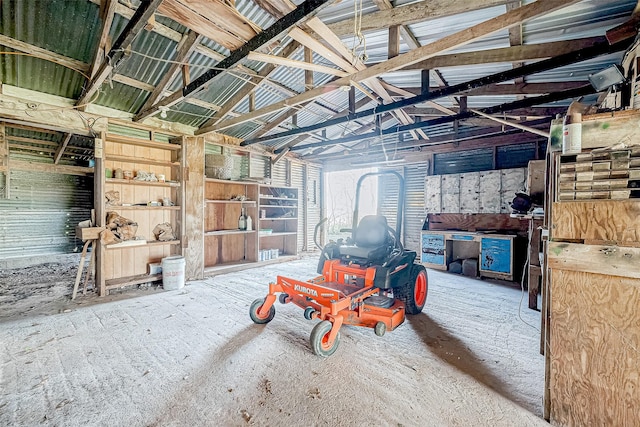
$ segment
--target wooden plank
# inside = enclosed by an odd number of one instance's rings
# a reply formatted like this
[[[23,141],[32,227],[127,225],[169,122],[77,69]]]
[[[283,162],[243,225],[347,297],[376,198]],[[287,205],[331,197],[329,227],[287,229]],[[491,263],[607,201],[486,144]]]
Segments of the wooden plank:
[[[511,218],[509,214],[453,214],[443,213],[441,214],[428,214],[429,230],[450,230],[473,231],[527,231],[528,227],[528,221]]]
[[[235,49],[243,45],[246,41],[220,27],[214,24],[208,19],[181,2],[177,1],[165,1],[159,8],[160,13],[186,26],[225,47],[231,50]]]
[[[585,272],[640,279],[640,248],[603,245],[592,245],[558,242],[550,242],[548,246],[548,258],[549,268]]]
[[[56,63],[73,70],[76,70],[86,75],[89,71],[90,65],[86,63],[73,58],[67,57],[31,44],[0,34],[0,45],[6,46],[12,49],[32,55]]]
[[[636,279],[583,272],[553,269],[551,286],[550,357],[550,420],[553,425],[592,425],[631,426],[637,423],[637,403],[640,399],[640,377],[638,373],[640,340],[640,282]]]
[[[363,70],[301,94],[273,104],[215,126],[202,128],[197,132],[200,134],[228,128],[278,111],[316,98],[353,82],[360,82],[392,71],[401,69],[425,59],[435,56],[440,53],[465,45],[486,36],[526,21],[549,13],[577,2],[579,0],[569,0],[561,3],[554,0],[540,0],[536,2],[511,11],[466,29],[440,39],[429,44]]]
[[[401,6],[395,8],[367,14],[363,16],[361,30],[363,32],[387,28],[393,25],[408,25],[416,23],[420,23],[435,19],[508,3],[508,0],[474,0],[462,2],[453,2],[446,0],[425,0],[417,3]],[[329,28],[339,36],[352,35],[354,26],[353,18],[352,17],[338,21],[329,25]]]
[[[71,175],[92,175],[94,172],[94,168],[74,166],[58,165],[49,164],[40,162],[28,161],[12,160],[10,166],[12,170],[40,171],[44,172],[57,173]]]
[[[640,112],[637,110],[627,110],[629,111],[614,112],[606,114],[602,114],[583,116],[582,127],[582,149],[590,149],[609,146],[620,142],[631,141],[636,141],[640,136],[640,129],[637,124],[640,119]]]
[[[596,201],[575,201],[557,202],[553,204],[551,236],[553,240],[575,239],[608,241],[623,246],[640,241],[640,201],[628,200],[600,200]]]

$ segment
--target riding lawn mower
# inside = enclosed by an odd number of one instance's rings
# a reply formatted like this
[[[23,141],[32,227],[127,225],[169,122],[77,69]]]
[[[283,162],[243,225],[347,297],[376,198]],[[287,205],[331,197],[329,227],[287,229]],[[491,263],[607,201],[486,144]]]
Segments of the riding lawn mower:
[[[340,329],[343,324],[373,328],[376,335],[383,336],[387,330],[392,331],[404,322],[406,314],[419,314],[425,305],[428,289],[428,276],[423,265],[416,263],[416,252],[404,249],[400,239],[404,202],[404,179],[395,171],[384,171],[364,174],[358,181],[356,191],[356,200],[351,229],[341,231],[352,232],[346,242],[331,242],[321,248],[317,241],[318,230],[322,222],[316,226],[314,239],[321,252],[318,267],[319,277],[304,281],[278,276],[276,282],[269,284],[269,291],[266,297],[257,299],[250,305],[250,317],[256,324],[266,324],[274,318],[276,293],[281,304],[292,303],[304,310],[304,317],[308,320],[317,319],[321,321],[313,328],[310,337],[311,348],[316,355],[327,357],[335,353],[340,341]],[[366,215],[358,221],[360,194],[363,181],[369,176],[391,175],[398,179],[398,201],[395,230],[388,225],[386,217],[379,215]]]

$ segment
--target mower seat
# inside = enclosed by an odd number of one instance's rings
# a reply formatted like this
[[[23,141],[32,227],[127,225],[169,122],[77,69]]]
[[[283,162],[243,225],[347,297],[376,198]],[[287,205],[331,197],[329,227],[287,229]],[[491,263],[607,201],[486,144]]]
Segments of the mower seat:
[[[387,222],[385,217],[380,215],[369,215],[362,218],[357,227],[354,234],[354,239],[355,245],[339,246],[340,255],[352,258],[366,259],[373,262],[382,259],[388,255],[390,247],[390,239]]]

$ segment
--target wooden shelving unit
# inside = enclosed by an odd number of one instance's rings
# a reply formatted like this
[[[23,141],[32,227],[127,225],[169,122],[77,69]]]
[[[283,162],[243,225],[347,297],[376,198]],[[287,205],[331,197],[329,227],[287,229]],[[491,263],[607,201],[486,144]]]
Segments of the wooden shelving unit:
[[[259,185],[259,199],[258,208],[260,212],[259,225],[259,249],[258,260],[267,261],[282,256],[292,256],[297,254],[298,212],[298,188],[283,187]]]
[[[205,246],[204,255],[205,259],[204,266],[208,269],[219,266],[237,263],[254,262],[258,260],[257,212],[258,184],[250,182],[232,181],[209,178],[205,178],[204,191],[204,230]],[[238,230],[238,219],[244,207],[247,216],[252,217],[253,225],[252,230]]]
[[[157,142],[107,133],[104,138],[102,164],[105,169],[130,171],[134,177],[141,171],[165,176],[165,182],[110,178],[104,178],[102,182],[103,193],[116,192],[120,195],[116,204],[108,204],[105,198],[102,202],[101,210],[106,217],[111,210],[137,223],[136,237],[145,240],[141,245],[131,240],[122,245],[107,245],[100,251],[102,258],[99,290],[101,295],[106,295],[110,290],[122,287],[161,280],[161,275],[148,275],[148,264],[158,262],[167,256],[181,254],[181,221],[183,208],[180,204],[182,199],[180,156],[181,144]],[[170,223],[177,239],[168,241],[156,241],[152,230],[161,223]],[[172,205],[162,205],[164,200],[170,200]]]

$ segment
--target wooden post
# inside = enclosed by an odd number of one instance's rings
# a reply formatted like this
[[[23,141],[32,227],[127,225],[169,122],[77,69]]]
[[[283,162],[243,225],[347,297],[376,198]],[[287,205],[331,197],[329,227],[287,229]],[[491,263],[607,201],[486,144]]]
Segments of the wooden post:
[[[105,182],[104,161],[103,157],[104,151],[104,146],[106,139],[106,132],[101,132],[100,137],[94,139],[95,149],[94,184],[94,205],[96,220],[94,225],[98,227],[104,227],[106,223],[104,204],[105,204],[104,186]],[[107,296],[106,283],[104,275],[104,262],[105,248],[100,238],[92,249],[96,252],[96,265],[95,286],[98,290],[99,296]]]
[[[205,256],[204,243],[204,191],[204,160],[205,144],[204,137],[184,137],[182,144],[182,155],[181,163],[184,200],[189,203],[181,203],[183,211],[182,215],[184,219],[182,239],[183,255],[186,261],[185,277],[187,280],[200,279],[204,277]]]
[[[9,156],[9,145],[8,141],[6,137],[6,129],[4,123],[0,123],[0,172],[4,173],[5,177],[5,188],[2,196],[6,199],[10,199],[10,179]]]

